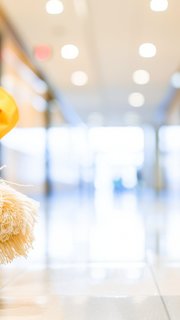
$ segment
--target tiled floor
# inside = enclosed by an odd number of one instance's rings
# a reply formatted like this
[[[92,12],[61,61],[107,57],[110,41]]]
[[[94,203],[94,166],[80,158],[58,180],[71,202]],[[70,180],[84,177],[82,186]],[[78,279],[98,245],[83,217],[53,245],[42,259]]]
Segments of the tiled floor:
[[[101,193],[94,196],[76,193],[63,195],[51,199],[47,213],[42,202],[42,211],[36,230],[36,240],[33,251],[26,262],[22,258],[7,266],[1,267],[0,278],[0,320],[19,320],[23,319],[32,320],[91,320],[101,319],[106,320],[157,320],[180,320],[180,314],[180,201],[177,197],[167,196],[158,198],[151,194],[140,195],[134,194],[114,195]]]
[[[168,319],[167,313],[150,269],[146,264],[135,263],[123,264],[96,264],[75,264],[45,268],[34,267],[20,274],[18,274],[6,285],[1,290],[1,296],[0,315],[1,319],[21,319],[24,315],[25,319],[66,319],[70,320],[79,319],[132,319]],[[6,269],[2,272],[6,273]]]

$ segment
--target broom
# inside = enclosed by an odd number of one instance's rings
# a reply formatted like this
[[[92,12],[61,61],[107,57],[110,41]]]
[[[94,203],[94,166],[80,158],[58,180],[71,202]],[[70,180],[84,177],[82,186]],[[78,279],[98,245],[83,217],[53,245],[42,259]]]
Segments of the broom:
[[[39,207],[39,203],[32,199],[17,191],[10,186],[2,179],[0,182],[0,264],[11,262],[15,258],[19,256],[27,256],[28,251],[32,247],[32,243],[34,239],[33,234],[34,225],[36,220],[37,212]]]
[[[33,240],[33,231],[39,205],[39,203],[23,194],[15,190],[4,180],[0,178],[0,264],[11,262],[15,258],[19,256],[27,256],[29,250],[32,246]],[[17,122],[18,118],[18,109],[14,100],[4,89],[0,88],[0,139],[13,128]]]

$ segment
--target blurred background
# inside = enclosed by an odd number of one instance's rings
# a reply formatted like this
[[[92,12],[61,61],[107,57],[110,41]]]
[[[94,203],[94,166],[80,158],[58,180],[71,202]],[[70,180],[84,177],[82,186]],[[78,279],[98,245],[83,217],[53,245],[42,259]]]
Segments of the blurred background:
[[[0,163],[7,166],[1,173],[3,178],[30,187],[17,187],[23,192],[40,201],[41,208],[36,231],[36,239],[33,251],[30,256],[32,263],[46,262],[54,264],[68,262],[121,261],[145,261],[159,257],[173,261],[180,261],[180,198],[180,51],[179,38],[180,18],[179,2],[175,0],[102,1],[88,0],[25,0],[0,0],[0,48],[1,54],[0,77],[1,85],[13,95],[19,107],[20,119],[18,126],[1,141]]]

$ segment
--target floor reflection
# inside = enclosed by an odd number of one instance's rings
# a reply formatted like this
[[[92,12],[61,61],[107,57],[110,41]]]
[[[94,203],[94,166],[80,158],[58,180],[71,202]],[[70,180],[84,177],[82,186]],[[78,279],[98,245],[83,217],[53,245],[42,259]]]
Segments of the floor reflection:
[[[163,320],[172,319],[178,320],[180,315],[178,304],[180,291],[180,239],[179,228],[180,217],[179,213],[180,203],[179,198],[168,195],[157,196],[151,193],[125,193],[115,194],[108,192],[85,192],[81,190],[81,192],[62,192],[49,198],[48,205],[46,201],[41,200],[41,210],[38,223],[36,227],[34,248],[27,260],[19,258],[10,265],[2,267],[0,271],[0,319],[5,320],[19,320],[23,319],[32,320],[84,320],[89,319],[120,320],[159,319]]]
[[[157,256],[164,259],[176,261],[180,260],[180,235],[178,226],[180,222],[179,207],[180,209],[180,200],[176,197],[165,195],[157,196],[153,194],[128,193],[116,194],[104,191],[99,191],[94,194],[86,192],[77,192],[61,193],[49,199],[48,208],[48,227],[46,222],[47,217],[44,213],[45,210],[43,202],[39,222],[36,229],[36,240],[33,251],[30,256],[33,261],[43,259],[46,254],[51,262],[98,262],[142,261],[147,261],[148,257]]]

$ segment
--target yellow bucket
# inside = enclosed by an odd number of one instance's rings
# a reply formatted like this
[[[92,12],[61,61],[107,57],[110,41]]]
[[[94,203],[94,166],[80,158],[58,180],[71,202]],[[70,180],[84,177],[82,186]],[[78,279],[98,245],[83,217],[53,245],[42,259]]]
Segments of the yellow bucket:
[[[2,88],[0,88],[0,138],[1,138],[6,134],[15,126],[17,122],[19,117],[18,113],[18,109],[16,103],[11,95],[8,93]]]

